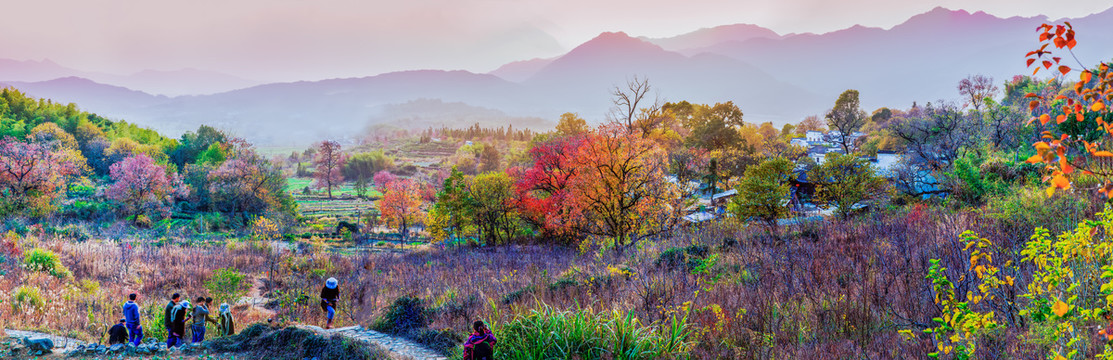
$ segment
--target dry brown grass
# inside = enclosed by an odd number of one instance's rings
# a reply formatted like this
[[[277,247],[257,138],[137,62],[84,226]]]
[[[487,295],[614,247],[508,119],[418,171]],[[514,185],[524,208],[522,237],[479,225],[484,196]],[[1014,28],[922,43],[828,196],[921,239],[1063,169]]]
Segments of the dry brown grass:
[[[687,231],[667,241],[647,243],[624,259],[588,246],[585,250],[558,247],[517,245],[479,248],[427,249],[406,254],[338,254],[313,246],[298,250],[284,245],[246,242],[217,246],[156,246],[134,243],[132,249],[110,241],[71,242],[53,239],[23,239],[20,247],[40,246],[57,252],[74,277],[63,279],[13,268],[0,279],[0,300],[11,305],[10,291],[25,283],[41,289],[47,307],[13,313],[7,304],[0,318],[8,327],[49,329],[96,339],[120,314],[120,306],[128,292],[136,291],[159,311],[170,293],[179,292],[190,298],[205,294],[203,283],[217,268],[234,267],[265,285],[259,294],[276,302],[269,307],[280,321],[324,325],[324,316],[316,300],[325,278],[338,277],[342,295],[336,327],[357,324],[368,326],[399,296],[423,298],[432,315],[431,328],[464,332],[476,318],[498,323],[543,303],[558,308],[589,307],[598,310],[632,311],[646,323],[663,319],[667,312],[687,308],[699,342],[692,354],[698,358],[919,358],[931,348],[927,341],[907,342],[899,338],[897,329],[921,329],[939,314],[932,300],[929,283],[923,278],[930,258],[941,258],[948,268],[962,269],[963,254],[954,238],[964,229],[973,229],[1007,248],[1018,246],[1029,235],[999,229],[975,213],[954,213],[916,208],[905,213],[872,216],[848,222],[819,223],[786,229],[776,237],[759,228],[746,229],[728,225]],[[657,266],[656,259],[669,248],[708,246],[718,259],[703,271]],[[272,312],[243,304],[232,309],[241,327],[271,318]],[[151,327],[162,322],[148,320]],[[161,311],[150,318],[161,319]]]

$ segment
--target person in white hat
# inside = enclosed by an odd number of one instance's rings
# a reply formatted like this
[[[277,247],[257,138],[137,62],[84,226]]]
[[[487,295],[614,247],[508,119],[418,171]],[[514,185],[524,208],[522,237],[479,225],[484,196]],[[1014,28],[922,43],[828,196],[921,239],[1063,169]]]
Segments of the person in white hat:
[[[339,296],[338,281],[336,278],[329,278],[322,289],[321,294],[321,306],[327,315],[327,321],[325,329],[330,329],[335,314],[335,310]]]

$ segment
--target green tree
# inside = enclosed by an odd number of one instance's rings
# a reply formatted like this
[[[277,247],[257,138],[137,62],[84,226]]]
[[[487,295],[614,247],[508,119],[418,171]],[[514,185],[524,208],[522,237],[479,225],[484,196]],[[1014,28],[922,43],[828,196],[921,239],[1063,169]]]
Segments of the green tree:
[[[839,137],[837,141],[847,154],[851,154],[852,141],[851,134],[859,130],[865,123],[867,115],[864,111],[860,109],[859,91],[851,89],[843,92],[836,101],[834,106],[826,115],[827,124],[831,128],[839,131]]]
[[[237,270],[233,268],[222,268],[215,271],[210,279],[204,282],[205,287],[217,302],[226,302],[233,303],[238,301],[241,297],[245,295],[250,286],[245,282],[246,276],[242,274]]]
[[[560,116],[559,122],[556,127],[556,131],[562,135],[569,136],[579,135],[589,131],[585,120],[575,113],[565,113]]]
[[[828,153],[821,164],[812,168],[808,173],[808,177],[816,186],[815,203],[822,208],[836,207],[836,214],[844,219],[848,218],[854,206],[869,201],[881,198],[885,193],[887,186],[885,180],[877,175],[869,163],[852,154]]]
[[[793,163],[784,158],[772,158],[763,161],[757,165],[748,168],[735,188],[739,192],[728,206],[728,210],[739,219],[753,218],[763,221],[775,232],[777,228],[777,220],[785,217],[789,214],[788,201],[790,190],[789,182],[794,167]]]
[[[438,193],[436,201],[429,213],[429,227],[430,233],[434,240],[441,241],[469,236],[474,232],[469,230],[469,226],[472,222],[473,213],[471,210],[473,201],[468,190],[468,179],[457,168],[453,167],[450,176],[446,178],[441,189]]]
[[[504,244],[517,235],[524,225],[521,216],[515,205],[517,197],[514,186],[514,181],[506,173],[498,172],[487,172],[474,177],[469,189],[470,196],[473,200],[471,212],[476,225],[489,243]]]

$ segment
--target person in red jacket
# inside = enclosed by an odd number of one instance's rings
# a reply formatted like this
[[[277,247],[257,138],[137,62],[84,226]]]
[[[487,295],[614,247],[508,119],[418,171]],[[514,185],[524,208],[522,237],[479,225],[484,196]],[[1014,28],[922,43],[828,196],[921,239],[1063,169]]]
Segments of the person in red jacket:
[[[483,321],[477,321],[473,323],[474,334],[473,332],[464,344],[464,359],[469,360],[493,360],[493,348],[497,340],[495,336]]]

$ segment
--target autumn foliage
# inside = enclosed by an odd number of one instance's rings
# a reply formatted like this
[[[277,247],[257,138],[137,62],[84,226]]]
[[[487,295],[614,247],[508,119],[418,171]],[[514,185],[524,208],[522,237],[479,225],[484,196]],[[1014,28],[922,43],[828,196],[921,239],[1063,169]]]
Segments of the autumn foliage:
[[[65,185],[68,178],[78,174],[83,167],[84,159],[78,152],[65,148],[56,149],[48,143],[33,142],[27,143],[10,138],[0,139],[0,213],[7,214],[23,211],[38,216],[50,213],[56,206],[55,201],[65,190]]]
[[[1027,54],[1027,66],[1034,67],[1033,75],[1042,70],[1054,71],[1054,76],[1065,81],[1070,74],[1076,73],[1078,79],[1067,93],[1047,94],[1028,93],[1026,97],[1031,99],[1028,108],[1034,114],[1029,123],[1038,121],[1043,126],[1054,120],[1058,126],[1070,121],[1082,124],[1057,133],[1050,130],[1043,131],[1042,140],[1033,144],[1037,153],[1028,159],[1028,163],[1043,164],[1046,174],[1044,180],[1050,183],[1046,193],[1051,194],[1057,189],[1071,189],[1071,178],[1079,174],[1096,175],[1105,180],[1098,191],[1108,196],[1113,196],[1113,182],[1109,181],[1113,173],[1109,157],[1113,157],[1111,137],[1113,133],[1113,118],[1110,118],[1108,105],[1113,102],[1113,74],[1110,70],[1110,64],[1103,62],[1089,70],[1079,63],[1080,70],[1063,63],[1062,52],[1073,55],[1072,49],[1078,44],[1072,25],[1068,22],[1062,25],[1043,24],[1038,28],[1041,47]]]
[[[422,198],[422,185],[410,179],[392,181],[386,184],[382,199],[378,201],[377,205],[384,221],[391,227],[399,229],[404,239],[407,237],[409,228],[424,220],[425,216],[421,207],[423,203]]]
[[[168,176],[165,167],[157,164],[149,157],[143,154],[139,154],[128,158],[110,167],[110,175],[114,182],[105,193],[109,198],[122,204],[129,213],[136,214],[158,214],[164,217],[168,216],[175,197],[182,198],[188,195],[188,189],[177,175]]]

